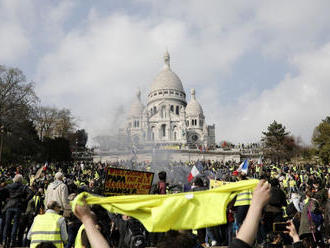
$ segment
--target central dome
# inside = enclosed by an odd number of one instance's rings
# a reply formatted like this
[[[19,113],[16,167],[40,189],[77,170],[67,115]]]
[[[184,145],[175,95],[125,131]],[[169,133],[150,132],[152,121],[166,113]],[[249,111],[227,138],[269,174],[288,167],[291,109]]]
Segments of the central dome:
[[[184,91],[182,83],[179,77],[173,72],[169,69],[163,69],[156,77],[151,87],[151,91],[154,91],[162,89],[175,89],[180,91]]]
[[[156,77],[153,82],[151,86],[151,92],[153,92],[157,90],[170,89],[177,90],[183,92],[184,92],[184,89],[181,81],[179,77],[171,70],[170,65],[170,57],[167,51],[164,56],[164,60],[165,64],[163,69],[162,70]]]

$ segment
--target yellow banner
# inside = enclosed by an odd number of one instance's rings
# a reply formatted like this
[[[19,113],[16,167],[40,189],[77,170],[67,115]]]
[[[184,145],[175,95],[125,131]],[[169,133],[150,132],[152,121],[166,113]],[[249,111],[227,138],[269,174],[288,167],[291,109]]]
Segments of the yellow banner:
[[[140,221],[149,232],[165,232],[169,230],[173,230],[196,229],[213,226],[226,223],[226,209],[228,204],[236,195],[240,191],[250,189],[254,189],[259,180],[252,179],[229,184],[209,190],[165,195],[131,195],[108,197],[102,197],[89,194],[85,192],[78,195],[71,204],[74,211],[76,204],[83,204],[82,199],[85,198],[88,205],[97,204],[101,206],[110,212],[114,213],[118,213],[134,217]]]

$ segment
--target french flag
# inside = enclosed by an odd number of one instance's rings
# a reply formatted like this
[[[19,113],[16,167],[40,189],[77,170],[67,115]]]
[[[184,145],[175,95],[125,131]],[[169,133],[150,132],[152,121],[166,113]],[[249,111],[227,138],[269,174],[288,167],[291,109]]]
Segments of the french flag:
[[[192,179],[200,174],[200,173],[196,166],[194,165],[188,177],[188,182],[191,182]]]
[[[246,174],[247,174],[248,170],[249,162],[248,164],[248,159],[245,159],[241,164],[237,170],[238,172],[242,172]]]

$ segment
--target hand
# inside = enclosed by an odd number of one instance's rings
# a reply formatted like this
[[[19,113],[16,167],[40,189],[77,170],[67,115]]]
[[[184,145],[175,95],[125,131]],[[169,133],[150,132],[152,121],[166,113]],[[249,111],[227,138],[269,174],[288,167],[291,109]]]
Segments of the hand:
[[[90,209],[88,205],[87,206],[86,201],[84,198],[83,201],[84,205],[82,206],[78,204],[76,206],[74,210],[74,213],[81,221],[82,222],[89,220],[93,220],[92,214]]]
[[[286,228],[289,230],[284,233],[287,233],[292,237],[294,242],[296,242],[300,240],[299,236],[293,223],[292,220],[290,220],[286,223],[288,223],[288,226]]]
[[[268,182],[264,180],[260,180],[253,193],[252,202],[251,200],[251,205],[256,206],[258,206],[262,208],[269,202],[270,198],[270,192],[271,186]]]

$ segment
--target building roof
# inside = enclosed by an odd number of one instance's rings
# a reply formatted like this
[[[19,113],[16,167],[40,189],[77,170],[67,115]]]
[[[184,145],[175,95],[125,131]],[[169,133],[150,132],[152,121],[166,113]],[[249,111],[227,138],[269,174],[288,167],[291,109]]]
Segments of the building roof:
[[[143,112],[144,108],[144,106],[141,101],[141,93],[139,89],[136,95],[136,99],[133,102],[130,107],[129,114],[129,116],[140,117]]]
[[[192,89],[191,92],[191,99],[187,106],[186,107],[185,111],[186,111],[187,116],[190,116],[203,115],[203,110],[200,104],[197,100],[195,94],[195,89]]]
[[[167,51],[164,55],[164,66],[162,70],[155,78],[151,86],[151,92],[158,90],[169,89],[173,89],[178,90],[184,92],[184,89],[181,81],[179,77],[171,70],[170,65],[170,56],[168,52]]]

